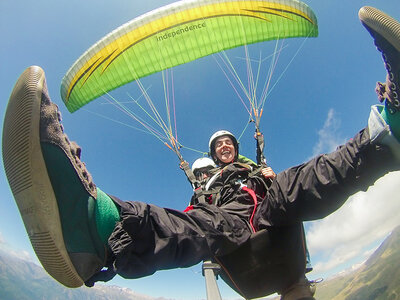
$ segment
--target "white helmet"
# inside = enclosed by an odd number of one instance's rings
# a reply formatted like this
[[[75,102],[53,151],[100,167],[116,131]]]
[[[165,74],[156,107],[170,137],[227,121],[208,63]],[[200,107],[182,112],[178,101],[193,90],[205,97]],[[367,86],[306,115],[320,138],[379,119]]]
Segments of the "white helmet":
[[[193,172],[200,169],[209,167],[210,168],[216,168],[216,166],[213,160],[207,157],[203,157],[198,159],[193,163],[192,168],[192,170]]]
[[[212,135],[209,141],[209,154],[216,164],[217,162],[218,164],[218,159],[215,158],[215,143],[218,138],[223,136],[227,136],[231,138],[232,141],[236,152],[235,159],[236,161],[238,156],[239,150],[239,144],[235,136],[230,132],[226,130],[219,130]]]

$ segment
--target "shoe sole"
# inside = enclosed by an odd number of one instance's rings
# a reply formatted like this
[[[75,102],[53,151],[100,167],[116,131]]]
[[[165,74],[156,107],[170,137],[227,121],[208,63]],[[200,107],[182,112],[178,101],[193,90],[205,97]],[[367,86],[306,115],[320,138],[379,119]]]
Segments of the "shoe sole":
[[[31,243],[36,254],[44,268],[52,277],[67,287],[78,287],[83,285],[83,281],[75,270],[65,246],[57,203],[43,157],[40,142],[40,111],[42,92],[45,87],[45,73],[40,67],[30,67],[24,71],[15,85],[8,104],[3,127],[3,160],[6,174],[13,194],[18,207]]]
[[[386,14],[375,8],[366,6],[359,9],[359,17],[360,21],[384,37],[388,41],[400,52],[400,24],[394,19]]]

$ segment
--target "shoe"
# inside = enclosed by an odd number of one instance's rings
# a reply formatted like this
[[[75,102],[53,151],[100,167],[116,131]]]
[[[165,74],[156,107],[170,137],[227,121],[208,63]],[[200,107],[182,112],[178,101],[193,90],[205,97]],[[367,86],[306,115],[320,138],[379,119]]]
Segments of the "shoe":
[[[299,280],[284,291],[282,292],[280,300],[315,300],[314,296],[316,289],[316,283],[321,282],[319,281],[310,281],[304,276],[299,279]]]
[[[384,13],[375,8],[366,6],[360,9],[359,16],[361,22],[374,39],[375,44],[377,48],[382,54],[386,69],[388,73],[386,83],[378,83],[377,88],[378,98],[382,103],[386,98],[389,106],[393,113],[400,110],[400,46],[400,23]]]
[[[60,114],[56,105],[51,102],[48,94],[44,72],[40,67],[32,66],[25,70],[16,83],[9,100],[4,121],[3,134],[3,160],[7,178],[34,250],[45,270],[54,278],[67,287],[78,287],[102,269],[106,262],[106,250],[97,233],[94,208],[97,195],[97,190],[88,171],[80,159],[81,149],[64,134]]]

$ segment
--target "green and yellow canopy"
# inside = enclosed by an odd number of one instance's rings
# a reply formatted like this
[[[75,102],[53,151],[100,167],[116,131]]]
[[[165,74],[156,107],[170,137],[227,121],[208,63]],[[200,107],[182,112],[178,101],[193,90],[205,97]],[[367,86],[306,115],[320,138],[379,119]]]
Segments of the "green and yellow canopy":
[[[318,35],[317,19],[311,9],[304,3],[294,0],[249,1],[244,0],[192,0],[177,2],[160,8],[138,17],[116,29],[96,43],[77,60],[63,78],[61,86],[61,96],[69,111],[75,111],[92,100],[126,83],[165,69],[192,61],[198,58],[239,46],[275,39],[280,39],[294,37],[313,37]]]

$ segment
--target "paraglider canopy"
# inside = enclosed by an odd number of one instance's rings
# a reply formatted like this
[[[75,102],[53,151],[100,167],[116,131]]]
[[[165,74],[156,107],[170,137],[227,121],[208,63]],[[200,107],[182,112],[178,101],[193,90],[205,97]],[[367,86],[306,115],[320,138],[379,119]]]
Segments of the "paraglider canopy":
[[[263,0],[259,1],[241,0],[192,0],[177,2],[160,8],[138,17],[115,30],[96,43],[77,60],[69,70],[61,82],[61,96],[69,111],[75,111],[92,100],[116,88],[129,82],[168,68],[189,62],[201,57],[239,46],[275,39],[280,39],[292,37],[312,37],[318,34],[316,17],[310,8],[303,3],[295,0]]]

